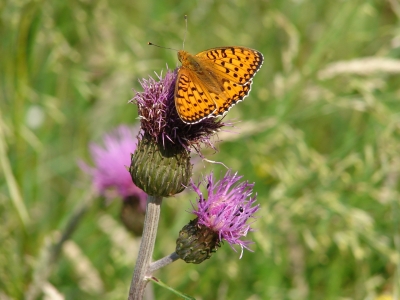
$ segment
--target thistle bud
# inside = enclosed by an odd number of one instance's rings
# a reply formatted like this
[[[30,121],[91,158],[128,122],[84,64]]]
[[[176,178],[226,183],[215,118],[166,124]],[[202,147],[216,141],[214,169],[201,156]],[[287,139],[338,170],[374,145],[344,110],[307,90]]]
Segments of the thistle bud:
[[[140,141],[136,150],[131,159],[130,173],[135,184],[149,195],[166,197],[174,195],[180,192],[189,184],[192,169],[189,152],[179,144],[175,145],[168,143],[165,146],[157,142],[148,135],[144,135]]]
[[[194,220],[190,221],[190,223],[184,226],[180,232],[178,238],[176,242],[176,252],[181,259],[188,263],[198,264],[211,257],[212,253],[216,252],[220,245],[219,241],[218,234],[209,228],[205,226],[198,223],[198,217]]]

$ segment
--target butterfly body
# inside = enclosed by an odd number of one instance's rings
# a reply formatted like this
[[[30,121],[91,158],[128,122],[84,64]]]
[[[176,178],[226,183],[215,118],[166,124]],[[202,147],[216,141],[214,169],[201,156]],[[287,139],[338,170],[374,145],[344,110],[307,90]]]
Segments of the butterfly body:
[[[199,122],[206,118],[224,115],[232,106],[246,97],[251,89],[252,79],[261,66],[263,61],[263,57],[261,53],[253,49],[241,47],[221,47],[207,50],[194,55],[182,50],[178,52],[178,58],[182,64],[179,70],[175,88],[175,104],[179,115],[183,122],[191,124]]]

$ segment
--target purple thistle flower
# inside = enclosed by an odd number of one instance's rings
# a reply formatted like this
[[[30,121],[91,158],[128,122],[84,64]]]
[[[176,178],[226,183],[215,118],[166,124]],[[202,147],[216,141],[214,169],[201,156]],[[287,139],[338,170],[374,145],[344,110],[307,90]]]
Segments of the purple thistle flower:
[[[131,162],[131,154],[135,151],[136,147],[138,130],[137,128],[130,128],[124,125],[119,127],[114,131],[105,135],[103,139],[104,147],[92,143],[90,146],[90,152],[95,166],[91,167],[80,161],[80,166],[84,171],[92,176],[93,184],[99,194],[111,198],[119,196],[125,199],[132,197],[138,198],[144,210],[145,206],[147,195],[133,183],[129,172],[127,169]],[[114,193],[110,193],[110,189],[114,189]]]
[[[177,77],[177,71],[167,70],[166,76],[157,75],[158,81],[152,78],[146,79],[139,81],[143,89],[143,92],[137,92],[130,102],[138,105],[139,115],[142,131],[152,137],[156,142],[164,145],[168,142],[181,145],[188,150],[192,147],[198,152],[202,143],[207,146],[215,149],[210,137],[217,132],[222,127],[230,124],[222,123],[221,119],[209,118],[195,124],[187,124],[182,121],[178,115],[174,101],[175,84]]]
[[[198,186],[191,182],[192,187],[199,196],[198,202],[198,208],[192,212],[198,217],[198,224],[207,227],[217,234],[220,241],[226,240],[235,251],[233,244],[238,244],[242,248],[240,259],[243,254],[243,248],[253,251],[247,247],[253,241],[244,241],[240,238],[246,236],[248,232],[253,230],[247,222],[249,218],[254,218],[254,214],[258,211],[260,205],[254,205],[256,201],[256,196],[251,197],[254,184],[250,184],[247,182],[237,183],[243,177],[236,174],[231,175],[229,170],[221,181],[215,182],[212,173],[206,178],[207,184],[208,199],[205,199]]]

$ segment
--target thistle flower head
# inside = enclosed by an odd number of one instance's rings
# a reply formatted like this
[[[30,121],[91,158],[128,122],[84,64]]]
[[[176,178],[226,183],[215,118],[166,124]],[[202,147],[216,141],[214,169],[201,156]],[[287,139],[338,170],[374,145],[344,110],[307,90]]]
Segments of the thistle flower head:
[[[173,71],[167,70],[166,76],[157,75],[157,81],[151,77],[148,79],[142,79],[140,82],[144,92],[137,92],[130,102],[138,105],[139,114],[142,132],[150,136],[158,143],[167,144],[165,143],[179,144],[189,151],[192,148],[199,152],[200,145],[203,144],[209,147],[214,148],[211,138],[220,128],[228,124],[224,124],[220,119],[208,118],[196,124],[187,124],[182,121],[178,115],[174,101],[175,84],[177,77],[177,70]]]
[[[146,202],[146,194],[133,183],[127,167],[129,167],[131,160],[131,154],[135,151],[136,147],[138,130],[137,128],[130,128],[127,126],[120,126],[114,131],[104,136],[103,141],[104,147],[93,143],[90,146],[90,152],[94,163],[94,167],[90,167],[84,163],[80,163],[81,168],[87,173],[91,175],[93,184],[98,193],[109,198],[117,195],[124,199],[134,197],[138,199],[144,206]],[[114,193],[109,193],[111,189]]]
[[[221,181],[215,182],[214,177],[212,173],[206,178],[207,186],[208,199],[205,198],[200,190],[198,185],[191,183],[192,187],[199,196],[197,203],[197,208],[193,212],[198,218],[198,224],[208,228],[218,235],[220,241],[226,240],[234,250],[233,245],[236,244],[241,247],[241,258],[244,248],[253,251],[247,247],[252,242],[248,240],[241,240],[241,238],[246,236],[248,232],[253,230],[247,222],[250,218],[254,218],[254,214],[258,211],[260,205],[255,205],[256,200],[256,196],[251,197],[254,184],[249,184],[247,181],[238,183],[242,176],[238,176],[236,172],[233,176],[229,170]]]

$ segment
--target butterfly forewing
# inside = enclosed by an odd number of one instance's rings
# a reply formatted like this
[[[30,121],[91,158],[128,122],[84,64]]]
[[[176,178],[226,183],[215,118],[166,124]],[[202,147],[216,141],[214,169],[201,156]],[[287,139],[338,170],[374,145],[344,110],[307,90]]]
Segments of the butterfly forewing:
[[[244,84],[250,80],[262,66],[263,60],[263,55],[259,52],[250,48],[238,47],[220,47],[203,51],[195,55],[196,56],[212,63],[216,71],[218,71],[225,78],[240,84]]]
[[[181,68],[178,73],[178,76],[175,88],[175,100],[176,108],[181,119],[187,123],[196,123],[212,115],[212,114],[217,108],[211,96],[200,80],[191,74],[189,70]]]

